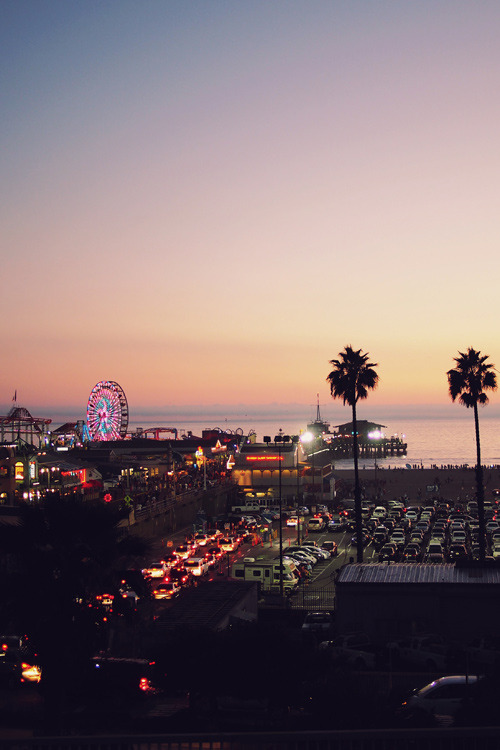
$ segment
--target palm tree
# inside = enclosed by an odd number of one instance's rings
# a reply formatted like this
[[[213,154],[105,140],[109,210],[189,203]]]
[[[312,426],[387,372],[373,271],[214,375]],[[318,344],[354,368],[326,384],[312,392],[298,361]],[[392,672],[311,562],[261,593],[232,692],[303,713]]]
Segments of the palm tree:
[[[344,405],[349,404],[352,408],[353,438],[353,449],[355,480],[355,514],[357,549],[357,562],[363,562],[362,521],[361,506],[361,494],[358,469],[358,443],[356,407],[358,400],[367,398],[369,390],[373,390],[378,384],[379,376],[373,368],[379,365],[368,361],[369,357],[368,353],[363,354],[361,349],[354,351],[351,346],[346,346],[343,352],[339,352],[339,359],[334,359],[329,362],[334,368],[327,377],[330,387],[332,398],[342,398]]]
[[[457,366],[447,372],[450,396],[453,402],[458,398],[459,403],[474,410],[476,449],[476,479],[479,527],[479,546],[480,560],[484,562],[486,551],[486,531],[485,526],[483,470],[481,463],[481,455],[478,410],[478,404],[485,405],[489,400],[485,392],[487,390],[496,390],[497,386],[496,374],[492,371],[495,366],[491,363],[487,363],[488,356],[481,353],[469,347],[466,353],[459,352],[460,356],[453,359]]]

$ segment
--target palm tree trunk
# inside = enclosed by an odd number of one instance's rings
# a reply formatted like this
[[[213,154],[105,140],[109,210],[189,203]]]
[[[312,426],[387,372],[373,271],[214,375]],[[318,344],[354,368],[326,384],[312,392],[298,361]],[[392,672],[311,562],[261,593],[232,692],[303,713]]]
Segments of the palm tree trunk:
[[[353,441],[354,474],[355,478],[355,520],[356,536],[357,560],[358,564],[363,562],[362,520],[361,503],[361,491],[359,479],[358,462],[358,442],[357,427],[356,402],[352,403]]]
[[[476,495],[478,507],[479,535],[479,549],[480,561],[484,563],[486,555],[486,529],[485,525],[484,494],[483,471],[481,460],[480,437],[477,401],[474,405],[475,432],[476,442]]]

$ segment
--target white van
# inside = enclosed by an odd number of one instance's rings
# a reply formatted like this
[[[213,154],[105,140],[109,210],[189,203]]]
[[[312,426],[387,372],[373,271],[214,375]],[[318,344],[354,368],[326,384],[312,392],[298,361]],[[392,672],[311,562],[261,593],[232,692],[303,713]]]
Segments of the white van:
[[[186,570],[190,572],[196,576],[201,576],[207,573],[209,569],[208,564],[204,558],[189,558],[184,562],[184,566]]]
[[[315,517],[310,519],[309,519],[307,523],[307,527],[308,531],[313,532],[319,532],[323,531],[325,527],[325,523],[322,517]]]

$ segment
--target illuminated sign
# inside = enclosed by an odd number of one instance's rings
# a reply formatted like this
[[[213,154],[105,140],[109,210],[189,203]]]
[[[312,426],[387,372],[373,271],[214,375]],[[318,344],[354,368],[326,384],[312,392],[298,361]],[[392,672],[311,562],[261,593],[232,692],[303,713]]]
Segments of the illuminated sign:
[[[285,457],[278,455],[264,455],[262,456],[247,456],[246,459],[248,461],[283,461]]]
[[[84,483],[86,480],[86,469],[81,469],[77,470],[61,471],[61,476],[65,478],[69,478],[70,482],[68,483]]]

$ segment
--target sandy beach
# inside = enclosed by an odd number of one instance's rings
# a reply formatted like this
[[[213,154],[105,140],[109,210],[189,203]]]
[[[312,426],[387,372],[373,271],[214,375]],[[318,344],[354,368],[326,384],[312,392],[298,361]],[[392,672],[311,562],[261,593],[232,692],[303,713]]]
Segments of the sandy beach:
[[[476,497],[475,468],[451,468],[416,468],[412,469],[400,468],[368,469],[360,468],[359,473],[365,498],[375,498],[377,487],[380,492],[381,499],[386,500],[405,498],[412,504],[425,504],[426,500],[437,497],[456,503],[465,502]],[[484,467],[485,500],[493,499],[493,489],[500,489],[500,467]],[[354,469],[333,471],[338,487],[354,488]]]

